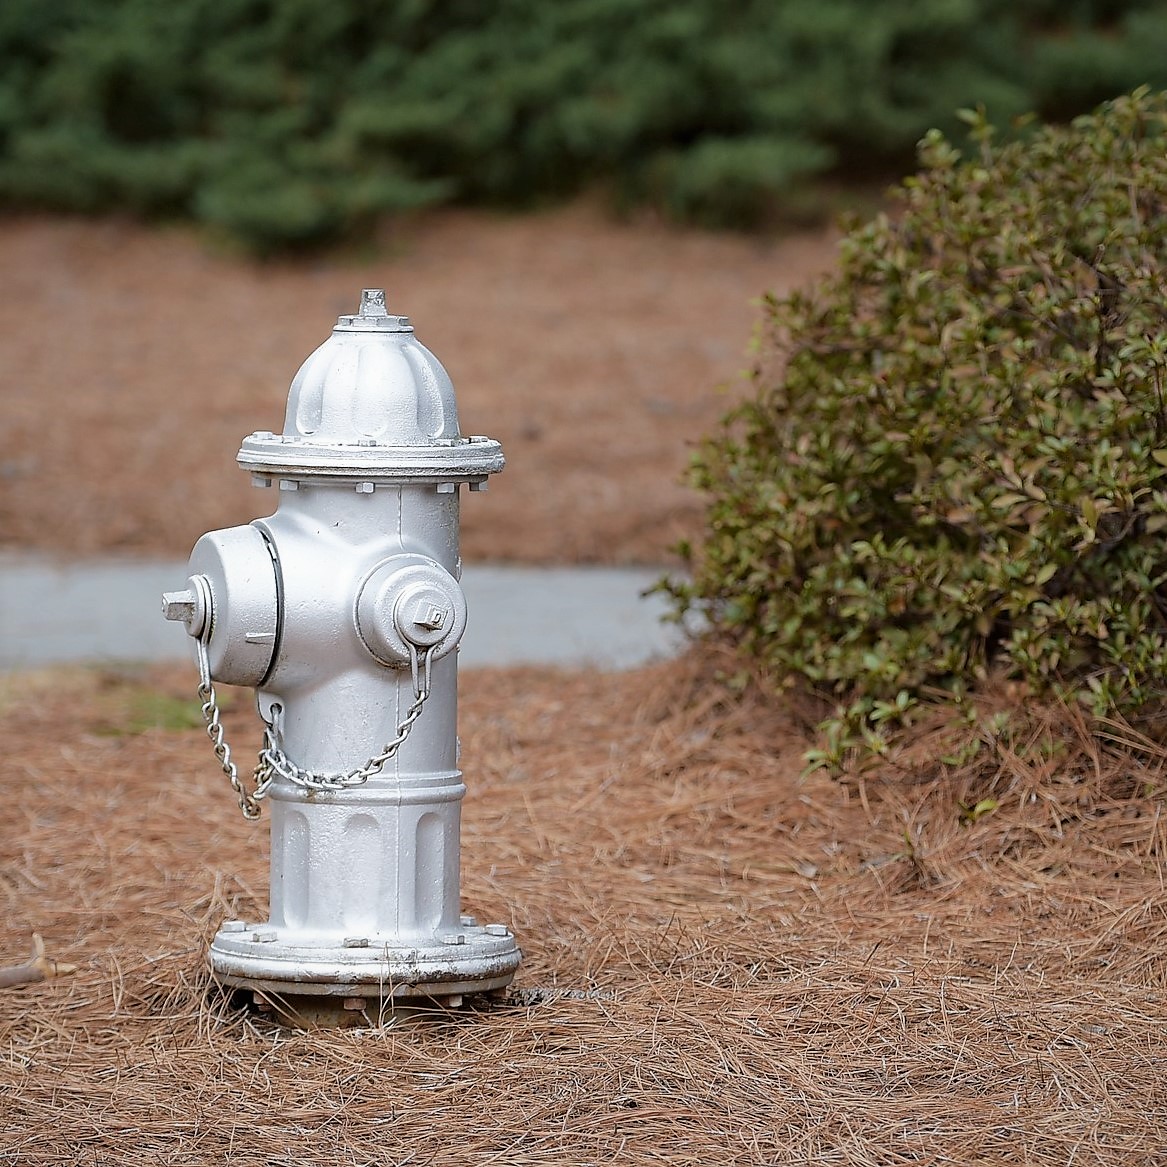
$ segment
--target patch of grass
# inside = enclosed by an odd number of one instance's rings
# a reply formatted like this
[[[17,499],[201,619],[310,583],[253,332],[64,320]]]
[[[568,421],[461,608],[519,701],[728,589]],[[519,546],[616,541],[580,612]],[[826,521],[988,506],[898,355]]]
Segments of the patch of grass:
[[[100,735],[114,737],[133,736],[156,730],[180,732],[204,727],[201,705],[195,693],[195,681],[192,675],[188,691],[181,691],[174,684],[160,685],[150,673],[105,668],[92,671],[92,682],[98,698],[93,704],[95,716],[90,725],[91,731]],[[234,705],[234,693],[217,686],[220,707],[225,711]]]

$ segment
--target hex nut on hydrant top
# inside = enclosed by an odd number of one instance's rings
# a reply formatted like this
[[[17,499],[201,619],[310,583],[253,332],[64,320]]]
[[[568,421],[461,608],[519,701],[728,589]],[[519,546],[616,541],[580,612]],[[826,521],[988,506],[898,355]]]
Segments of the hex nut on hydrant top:
[[[249,989],[288,1020],[352,1025],[425,1003],[459,1004],[464,995],[499,989],[510,983],[521,956],[510,929],[462,915],[460,901],[460,808],[464,792],[457,743],[457,647],[468,620],[459,553],[459,487],[480,490],[505,463],[500,445],[490,438],[461,436],[452,383],[439,361],[417,341],[408,318],[388,313],[381,290],[365,290],[358,314],[340,317],[330,337],[303,363],[290,388],[283,433],[257,432],[244,439],[237,460],[258,486],[278,488],[279,504],[271,517],[202,536],[191,553],[186,587],[163,597],[164,616],[183,623],[195,644],[203,715],[217,756],[247,819],[258,818],[262,800],[271,807],[270,920],[225,922],[211,945],[212,974],[224,985]],[[265,734],[252,783],[243,781],[223,733],[215,682],[254,687]]]

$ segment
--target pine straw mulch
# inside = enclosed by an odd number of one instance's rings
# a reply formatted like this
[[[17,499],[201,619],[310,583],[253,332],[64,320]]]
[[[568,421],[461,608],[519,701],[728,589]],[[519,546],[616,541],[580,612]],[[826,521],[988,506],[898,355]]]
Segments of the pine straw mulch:
[[[327,337],[337,315],[355,310],[362,287],[386,287],[392,309],[411,315],[421,341],[433,350],[455,379],[462,429],[501,440],[509,464],[481,505],[466,508],[461,550],[468,561],[661,563],[676,540],[700,530],[701,499],[681,481],[692,444],[709,432],[745,383],[740,376],[762,293],[799,287],[834,263],[835,232],[810,232],[769,240],[673,229],[649,222],[617,223],[586,202],[531,216],[448,210],[399,220],[363,254],[264,264],[214,253],[189,230],[152,230],[124,221],[0,215],[0,263],[7,293],[0,300],[0,365],[5,411],[0,429],[0,550],[77,557],[108,553],[184,557],[201,534],[268,510],[276,501],[233,464],[242,437],[258,429],[281,429],[290,380],[303,360]]]
[[[925,727],[896,767],[855,782],[799,777],[804,728],[797,711],[704,682],[712,663],[698,656],[622,675],[467,671],[462,682],[465,773],[464,904],[478,915],[511,920],[526,953],[510,1002],[397,1029],[291,1032],[240,1009],[209,986],[204,949],[220,919],[265,914],[266,834],[238,818],[201,731],[189,727],[191,671],[27,673],[4,682],[7,812],[0,833],[7,914],[0,964],[24,960],[36,931],[52,956],[80,966],[72,976],[0,993],[0,1160],[23,1164],[99,1164],[646,1163],[1150,1163],[1167,1157],[1167,826],[1163,823],[1164,755],[1145,744],[1090,744],[1066,710],[1035,711],[1031,741],[997,739],[967,766],[945,767],[952,729]],[[236,694],[227,726],[244,754],[256,744],[248,700]],[[977,817],[959,810],[990,796],[998,807]]]

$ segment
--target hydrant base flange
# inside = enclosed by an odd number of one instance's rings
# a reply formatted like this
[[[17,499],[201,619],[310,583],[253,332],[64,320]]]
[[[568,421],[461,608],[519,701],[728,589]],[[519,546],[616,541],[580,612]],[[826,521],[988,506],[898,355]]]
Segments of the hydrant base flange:
[[[394,944],[379,943],[376,937],[349,938],[341,943],[313,942],[296,933],[281,937],[280,930],[268,925],[232,921],[214,938],[210,953],[213,976],[222,984],[264,992],[314,996],[392,998],[396,1000],[471,995],[504,987],[510,983],[522,957],[514,936],[504,925],[462,926],[458,931],[406,947],[396,937]]]

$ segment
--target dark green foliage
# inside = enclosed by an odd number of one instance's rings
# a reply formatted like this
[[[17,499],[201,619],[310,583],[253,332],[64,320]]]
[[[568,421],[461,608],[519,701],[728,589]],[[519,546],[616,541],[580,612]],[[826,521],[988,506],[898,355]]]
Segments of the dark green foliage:
[[[622,202],[651,201],[679,219],[744,226],[760,221],[801,182],[829,170],[902,169],[920,135],[960,105],[983,102],[998,121],[1031,109],[1067,116],[1137,83],[1167,84],[1167,13],[1153,0],[1056,4],[1046,0],[742,0],[498,0],[492,4],[398,0],[58,0],[49,12],[35,0],[4,0],[0,19],[0,201],[81,210],[125,208],[139,214],[193,216],[263,249],[331,238],[387,212],[452,200],[524,205],[604,182]]]
[[[695,463],[695,481],[709,495],[708,530],[691,585],[673,587],[681,607],[696,606],[725,634],[780,676],[799,677],[844,701],[822,760],[836,763],[849,735],[862,730],[869,748],[883,749],[881,723],[898,721],[923,693],[959,693],[997,666],[1039,692],[1054,690],[1083,699],[1098,715],[1161,707],[1167,680],[1167,97],[1142,90],[1064,128],[1044,128],[1024,142],[995,147],[983,115],[969,113],[975,154],[966,160],[937,132],[922,145],[922,171],[900,189],[897,212],[851,230],[841,245],[841,269],[811,292],[767,301],[754,394],[704,446]]]

